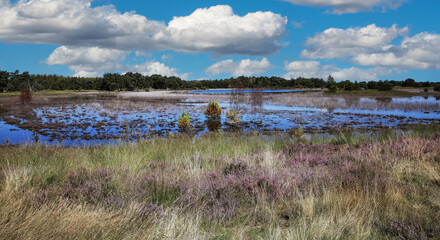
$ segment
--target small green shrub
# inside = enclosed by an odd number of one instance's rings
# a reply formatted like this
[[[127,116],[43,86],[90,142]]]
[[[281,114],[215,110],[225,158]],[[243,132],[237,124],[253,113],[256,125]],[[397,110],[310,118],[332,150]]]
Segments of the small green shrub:
[[[304,135],[305,132],[300,123],[297,128],[294,132],[293,135],[294,137],[299,139],[300,138]]]
[[[436,91],[440,92],[440,84],[434,86],[434,91]]]
[[[183,110],[182,115],[179,116],[178,121],[178,125],[179,129],[186,129],[190,127],[191,118],[190,117],[189,113],[187,111]]]
[[[175,134],[171,132],[168,132],[167,137],[169,139],[174,139],[175,138]]]
[[[430,90],[428,88],[424,88],[424,92],[428,92]]]
[[[229,121],[235,124],[241,121],[240,116],[238,112],[233,109],[235,108],[231,108],[229,111],[228,110],[226,114],[228,121]]]
[[[206,112],[205,110],[205,115],[209,117],[219,117],[221,114],[221,109],[217,101],[214,101],[210,100],[207,107]]]

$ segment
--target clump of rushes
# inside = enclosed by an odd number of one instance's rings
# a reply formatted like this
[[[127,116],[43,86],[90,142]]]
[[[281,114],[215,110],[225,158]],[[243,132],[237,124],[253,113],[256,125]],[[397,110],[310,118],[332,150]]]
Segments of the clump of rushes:
[[[179,116],[178,121],[178,125],[179,129],[180,129],[184,130],[189,128],[190,126],[191,119],[189,113],[187,111],[183,110],[182,115]]]
[[[226,114],[228,121],[230,121],[230,123],[236,124],[241,121],[240,116],[238,112],[233,109],[235,108],[231,108]]]
[[[221,114],[221,109],[217,101],[214,101],[210,100],[207,107],[206,112],[205,110],[205,115],[209,116],[207,117],[211,117],[215,118],[220,116]]]

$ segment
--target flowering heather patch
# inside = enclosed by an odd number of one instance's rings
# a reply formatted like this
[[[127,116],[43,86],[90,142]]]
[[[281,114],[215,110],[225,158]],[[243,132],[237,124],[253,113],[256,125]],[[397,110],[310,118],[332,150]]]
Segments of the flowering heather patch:
[[[99,169],[92,171],[90,171],[84,168],[81,168],[74,172],[69,173],[62,184],[61,195],[65,198],[69,200],[91,203],[92,204],[108,204],[112,205],[114,204],[119,205],[119,201],[117,195],[119,195],[117,185],[112,181],[113,173],[111,169]]]
[[[201,182],[198,189],[193,189],[197,192],[190,192],[187,196],[188,201],[191,201],[193,204],[202,206],[203,212],[208,219],[220,221],[230,219],[235,216],[238,209],[243,208],[253,208],[257,203],[257,199],[262,196],[266,196],[269,201],[275,200],[279,194],[279,186],[277,181],[261,172],[252,171],[248,169],[246,164],[242,162],[228,164],[222,171],[216,171],[208,173]]]
[[[157,172],[146,172],[136,177],[132,177],[128,183],[129,185],[129,191],[133,199],[139,202],[148,202],[153,203],[159,205],[169,205],[175,202],[179,197],[185,186],[179,182],[171,175],[164,173],[161,174]]]
[[[440,215],[437,196],[440,192],[440,139],[436,136],[421,138],[414,135],[396,138],[389,137],[367,141],[353,141],[347,144],[292,144],[290,139],[212,134],[207,137],[153,141],[109,147],[71,148],[24,146],[0,148],[0,153],[6,160],[0,163],[0,235],[13,239],[28,233],[44,240],[63,231],[79,239],[95,236],[110,239],[129,237],[144,239],[205,239],[209,238],[240,239],[438,239],[440,235]],[[64,154],[55,154],[62,150]]]
[[[233,174],[235,175],[240,174],[245,172],[248,167],[248,165],[244,162],[240,161],[238,162],[234,162],[228,165],[224,168],[223,173],[226,175]]]
[[[73,172],[69,172],[65,178],[61,183],[61,187],[53,184],[46,189],[43,189],[38,192],[36,196],[36,202],[39,204],[43,204],[48,201],[59,199],[60,197],[69,201],[80,203],[86,203],[95,205],[119,207],[125,206],[123,199],[122,193],[119,191],[118,186],[113,179],[113,171],[109,169],[98,169],[91,171],[84,168],[80,168]]]
[[[341,148],[342,147],[330,144],[316,144],[312,145],[308,144],[308,145],[301,143],[294,143],[284,148],[283,153],[288,156],[290,157],[295,156],[299,154],[316,154],[325,155],[335,153],[335,152],[340,150]]]
[[[290,165],[294,165],[298,163],[306,163],[311,167],[319,165],[326,165],[329,161],[327,158],[319,154],[315,154],[312,153],[308,154],[302,154],[293,156],[293,158],[287,161]]]
[[[435,139],[434,137],[428,138],[412,138],[404,136],[390,142],[391,146],[390,148],[393,155],[401,157],[410,158],[414,160],[421,160],[425,154],[435,154],[437,155],[440,154],[440,143],[439,139]]]
[[[394,236],[398,239],[410,239],[427,240],[434,237],[431,229],[425,230],[420,224],[413,220],[404,221],[396,219],[392,219],[378,224],[379,229],[384,233],[390,236]]]

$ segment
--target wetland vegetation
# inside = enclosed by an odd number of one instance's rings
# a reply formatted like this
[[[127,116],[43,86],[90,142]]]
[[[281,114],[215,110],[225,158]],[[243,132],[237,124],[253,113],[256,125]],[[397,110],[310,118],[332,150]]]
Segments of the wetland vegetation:
[[[2,159],[0,163],[0,235],[8,239],[21,238],[46,239],[50,238],[81,239],[332,239],[437,239],[440,233],[439,195],[440,191],[440,157],[439,126],[418,126],[406,131],[396,130],[384,130],[374,133],[342,132],[332,135],[314,134],[308,138],[294,138],[284,135],[262,136],[214,133],[204,134],[197,138],[178,136],[166,139],[158,138],[111,146],[68,147],[40,145],[4,146],[0,148]]]
[[[101,90],[94,92],[50,90],[32,95],[32,83],[19,94],[4,93],[0,98],[0,236],[9,239],[25,238],[42,239],[263,239],[439,239],[440,232],[440,93],[430,89],[426,92],[422,83],[403,81],[392,91],[381,91],[356,82],[353,89],[346,82],[336,83],[336,91],[327,92],[322,89],[328,82],[315,80],[323,86],[310,86],[314,90],[246,89],[246,85],[239,88],[197,92],[190,90],[107,92],[92,84],[89,88]],[[216,81],[223,84],[238,86],[236,79]],[[420,84],[422,88],[408,88],[407,84]],[[290,84],[297,84],[296,80],[285,80]],[[118,75],[106,75],[114,78],[118,79]]]

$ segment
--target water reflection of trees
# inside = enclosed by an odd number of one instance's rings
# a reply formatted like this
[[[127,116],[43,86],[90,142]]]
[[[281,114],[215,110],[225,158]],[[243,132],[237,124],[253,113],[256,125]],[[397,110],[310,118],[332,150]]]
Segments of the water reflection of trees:
[[[222,126],[221,119],[219,118],[208,118],[206,121],[207,126],[208,130],[209,131],[214,132],[219,130]]]
[[[392,98],[390,97],[379,97],[375,98],[377,104],[383,106],[387,106],[392,102]]]
[[[346,95],[342,98],[344,98],[346,105],[348,108],[353,107],[359,107],[360,101],[361,98],[358,96],[352,96]]]
[[[263,90],[261,89],[253,89],[250,94],[250,101],[252,109],[252,112],[261,112],[262,107],[263,103]]]
[[[326,100],[325,98],[325,103],[323,104],[327,110],[326,118],[327,122],[327,125],[331,126],[335,125],[334,119],[334,115],[333,113],[336,108],[337,108],[339,101],[337,98],[327,98]]]

